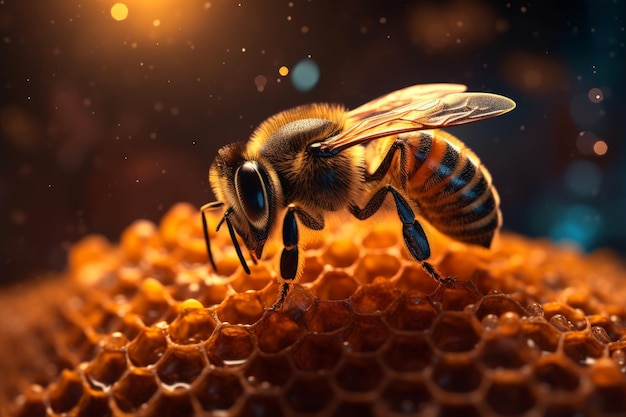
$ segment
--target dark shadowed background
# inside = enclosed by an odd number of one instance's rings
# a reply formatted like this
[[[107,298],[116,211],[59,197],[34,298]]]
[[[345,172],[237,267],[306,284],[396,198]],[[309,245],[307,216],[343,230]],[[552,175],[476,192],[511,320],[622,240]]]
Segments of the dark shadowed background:
[[[173,203],[184,200],[199,205],[213,199],[207,180],[207,170],[218,148],[232,141],[245,141],[255,126],[266,117],[291,106],[316,101],[341,102],[352,108],[389,91],[418,83],[447,82],[465,83],[471,90],[501,93],[514,99],[519,107],[509,115],[450,130],[476,151],[491,172],[501,195],[506,229],[576,243],[587,250],[607,246],[626,253],[626,178],[625,113],[626,35],[622,0],[512,1],[306,1],[54,0],[0,0],[0,279],[3,283],[40,276],[43,271],[63,269],[68,244],[90,233],[101,233],[114,240],[134,218],[158,220]]]

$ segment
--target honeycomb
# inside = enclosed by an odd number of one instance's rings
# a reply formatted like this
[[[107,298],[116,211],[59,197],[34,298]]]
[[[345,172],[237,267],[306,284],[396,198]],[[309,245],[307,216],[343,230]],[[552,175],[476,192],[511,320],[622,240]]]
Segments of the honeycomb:
[[[383,219],[367,228],[362,221],[344,222],[309,237],[304,254],[305,268],[298,284],[293,287],[280,310],[267,311],[277,298],[276,257],[281,247],[268,246],[269,260],[251,264],[252,275],[244,274],[226,231],[211,234],[219,275],[207,265],[199,213],[188,204],[178,204],[166,214],[159,225],[140,219],[127,228],[116,245],[98,236],[89,236],[71,247],[67,272],[27,288],[7,289],[0,296],[1,327],[0,384],[3,416],[405,416],[626,416],[626,272],[620,260],[605,250],[585,256],[573,249],[503,233],[490,251],[452,242],[430,230],[433,259],[441,273],[456,278],[446,285],[436,283],[410,258],[403,243],[397,218]]]

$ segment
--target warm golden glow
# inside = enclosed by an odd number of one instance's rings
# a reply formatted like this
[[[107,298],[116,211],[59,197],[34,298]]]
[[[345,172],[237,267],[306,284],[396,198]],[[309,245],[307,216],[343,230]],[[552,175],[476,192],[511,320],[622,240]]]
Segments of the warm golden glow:
[[[473,47],[490,42],[497,36],[496,23],[496,17],[492,9],[480,2],[473,2],[462,0],[454,0],[446,2],[415,2],[407,11],[407,18],[409,35],[412,42],[426,48],[436,50],[455,48],[460,44]]]
[[[210,6],[210,2],[176,2],[168,0],[146,1],[113,0],[103,4],[104,15],[99,17],[94,16],[94,20],[90,21],[88,29],[89,35],[77,39],[79,50],[89,50],[94,42],[101,46],[101,52],[103,57],[111,55],[110,58],[117,59],[121,51],[131,49],[146,51],[166,44],[183,48],[195,49],[194,40],[206,28],[205,24],[217,18],[217,14]]]
[[[523,73],[523,81],[525,85],[530,89],[535,89],[539,87],[542,83],[542,77],[539,71],[533,69],[529,69],[529,70]]]
[[[503,65],[504,70],[503,73],[510,83],[523,91],[534,94],[543,95],[557,91],[566,72],[561,62],[549,56],[538,54],[532,54],[527,52],[513,51],[505,59]]]
[[[284,66],[281,66],[278,71],[281,76],[287,76],[289,74],[289,70],[288,67]]]
[[[118,21],[122,21],[126,19],[128,15],[128,7],[123,3],[115,3],[111,8],[111,15],[114,19]]]

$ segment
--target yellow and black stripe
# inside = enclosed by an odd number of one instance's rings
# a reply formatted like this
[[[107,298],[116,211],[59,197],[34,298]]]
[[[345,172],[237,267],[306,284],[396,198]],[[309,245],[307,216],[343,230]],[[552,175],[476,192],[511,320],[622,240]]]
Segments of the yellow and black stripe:
[[[432,130],[406,135],[407,155],[407,177],[406,194],[420,207],[420,214],[441,232],[457,240],[486,247],[490,247],[494,234],[501,224],[501,213],[499,207],[499,197],[492,183],[491,176],[474,153],[455,137],[441,130]]]

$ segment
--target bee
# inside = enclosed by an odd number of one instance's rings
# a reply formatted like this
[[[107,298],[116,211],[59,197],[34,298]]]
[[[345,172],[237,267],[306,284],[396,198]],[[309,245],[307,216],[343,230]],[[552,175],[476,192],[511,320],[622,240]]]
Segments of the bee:
[[[489,93],[465,92],[466,86],[457,84],[426,84],[408,87],[385,95],[352,110],[333,104],[308,104],[284,111],[265,120],[253,133],[248,144],[234,143],[220,149],[209,171],[209,182],[218,201],[201,206],[202,222],[210,265],[217,270],[211,251],[206,214],[208,210],[224,210],[216,231],[225,223],[242,267],[248,275],[250,270],[237,237],[241,238],[253,262],[262,257],[265,243],[282,235],[282,250],[279,262],[279,295],[271,310],[282,306],[291,284],[296,283],[303,266],[300,237],[301,229],[324,230],[326,215],[332,212],[348,212],[359,220],[366,220],[376,213],[388,199],[395,204],[404,241],[410,255],[438,282],[447,282],[430,262],[430,247],[424,230],[416,217],[416,213],[442,233],[458,241],[488,248],[502,222],[498,194],[492,184],[492,177],[475,154],[457,138],[439,128],[470,123],[501,115],[515,108],[515,102],[505,97]]]

